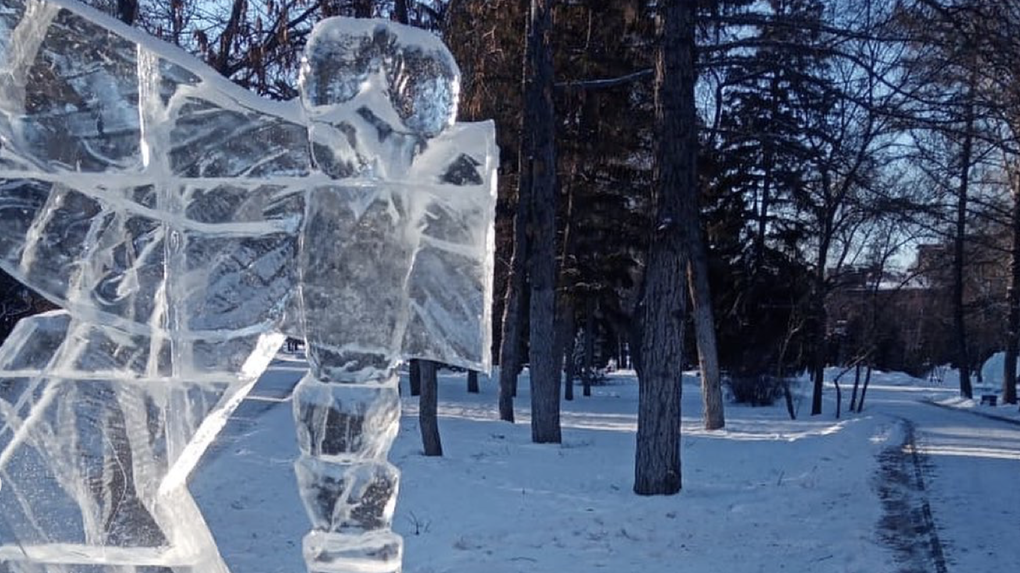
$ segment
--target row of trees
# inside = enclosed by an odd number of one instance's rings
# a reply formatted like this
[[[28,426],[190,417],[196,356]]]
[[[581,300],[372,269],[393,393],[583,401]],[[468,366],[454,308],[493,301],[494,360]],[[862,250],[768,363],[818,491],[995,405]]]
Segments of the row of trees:
[[[454,32],[477,31],[466,42],[456,34],[460,60],[471,62],[466,94],[473,117],[497,117],[505,137],[502,194],[516,223],[504,226],[505,292],[500,351],[501,416],[511,420],[523,325],[529,325],[534,438],[539,442],[558,435],[555,409],[546,405],[561,382],[558,367],[570,352],[562,343],[549,345],[549,320],[568,342],[596,316],[610,337],[627,332],[641,382],[637,491],[664,492],[680,486],[675,450],[679,371],[685,362],[682,324],[689,321],[697,335],[706,397],[717,396],[712,374],[713,356],[732,375],[781,377],[806,368],[811,373],[811,414],[821,414],[825,367],[831,360],[835,325],[829,316],[829,301],[847,273],[877,268],[856,348],[839,360],[871,367],[882,353],[876,329],[890,297],[878,296],[886,269],[913,244],[951,242],[950,325],[962,394],[971,397],[969,323],[973,311],[965,295],[969,252],[964,246],[990,218],[1017,238],[1014,139],[1013,27],[1020,23],[1018,3],[912,0],[895,2],[814,0],[638,2],[569,2],[556,5],[552,35],[546,3],[533,3],[526,13],[514,2],[463,2],[454,14]],[[1006,307],[1004,399],[1015,404],[1017,277],[1012,269]],[[549,299],[549,215],[558,213],[556,313]],[[519,69],[523,61],[524,100],[505,100]],[[548,163],[557,154],[558,194],[550,194]],[[709,280],[699,281],[699,253],[703,239]],[[549,150],[549,109],[555,109],[555,151]],[[687,319],[709,307],[720,323]],[[1017,248],[1004,249],[1002,261],[1017,269]],[[649,466],[657,466],[658,485],[644,481]],[[707,426],[716,427],[717,408],[706,407]],[[718,333],[718,350],[706,333]],[[526,43],[512,31],[525,30]],[[530,308],[518,302],[531,295]]]
[[[336,14],[393,18],[443,34],[463,69],[462,118],[495,120],[501,151],[495,349],[500,367],[500,416],[511,421],[520,365],[530,365],[533,439],[558,442],[560,398],[572,398],[575,355],[592,368],[596,346],[611,346],[622,360],[633,360],[641,385],[635,490],[641,493],[672,493],[679,489],[679,401],[681,368],[697,360],[702,373],[706,428],[724,425],[719,370],[738,377],[781,378],[805,369],[812,373],[811,414],[821,414],[825,364],[833,362],[831,300],[848,272],[865,266],[882,272],[913,243],[952,244],[949,298],[954,363],[961,369],[961,392],[970,396],[972,298],[965,287],[973,242],[997,228],[1012,238],[992,241],[1008,264],[1009,290],[1003,294],[1004,401],[1015,402],[1015,365],[1020,316],[1020,145],[1020,85],[1013,64],[1020,55],[1020,2],[965,0],[766,0],[573,0],[568,2],[492,0],[419,1],[327,0],[92,0],[92,4],[191,52],[234,81],[269,98],[293,98],[301,50],[315,21]],[[850,365],[875,365],[882,355],[876,331],[886,302],[875,279],[851,349],[835,359]],[[423,417],[437,453],[434,365],[414,365],[422,372]]]

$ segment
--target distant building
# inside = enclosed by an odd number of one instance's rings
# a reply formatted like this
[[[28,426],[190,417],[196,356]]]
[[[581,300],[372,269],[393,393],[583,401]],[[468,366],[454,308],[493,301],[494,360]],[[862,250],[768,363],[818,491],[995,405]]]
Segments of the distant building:
[[[907,271],[881,272],[864,267],[849,269],[839,275],[827,301],[830,330],[830,360],[847,365],[870,351],[872,365],[884,370],[900,370],[920,375],[939,365],[953,363],[957,355],[952,312],[953,247],[951,243],[918,245],[916,261]],[[976,367],[1000,348],[1004,335],[1006,294],[1008,286],[1007,262],[1000,249],[1003,237],[980,235],[969,239],[965,248],[964,293],[965,320],[971,366]]]

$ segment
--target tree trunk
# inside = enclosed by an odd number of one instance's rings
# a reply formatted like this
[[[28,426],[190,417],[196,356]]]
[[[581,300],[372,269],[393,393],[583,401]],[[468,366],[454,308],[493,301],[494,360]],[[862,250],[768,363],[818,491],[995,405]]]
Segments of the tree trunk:
[[[851,413],[856,411],[857,400],[861,376],[861,365],[859,361],[855,368],[855,373],[854,384],[852,390],[851,400],[849,406],[849,410]]]
[[[708,262],[699,222],[698,200],[695,187],[695,196],[688,198],[684,224],[687,228],[688,244],[690,251],[690,259],[688,265],[688,275],[701,378],[704,427],[708,430],[722,429],[725,425],[724,411],[716,339],[716,335],[710,288],[708,278]]]
[[[522,116],[518,157],[518,184],[513,229],[513,248],[507,282],[507,289],[504,300],[504,314],[502,318],[499,358],[499,396],[498,403],[500,420],[514,422],[514,410],[513,399],[516,395],[517,383],[521,362],[520,352],[523,317],[522,297],[526,283],[527,261],[529,257],[529,241],[528,226],[531,205],[532,181],[529,158],[533,144],[531,131],[527,128],[527,118]],[[529,76],[531,67],[529,55],[526,51],[522,66],[522,83]]]
[[[123,22],[128,25],[133,25],[138,15],[138,0],[117,0],[117,17]]]
[[[594,375],[594,333],[595,329],[594,310],[594,301],[590,296],[586,298],[585,307],[586,312],[585,321],[584,351],[581,376],[583,387],[583,394],[586,398],[591,396],[591,388]]]
[[[468,370],[467,375],[467,392],[476,394],[480,393],[480,389],[478,379],[478,372],[473,370]]]
[[[968,108],[961,159],[961,179],[958,193],[956,226],[954,240],[953,275],[953,318],[957,349],[957,363],[961,395],[967,398],[973,398],[973,393],[970,377],[970,364],[966,332],[964,297],[964,275],[966,224],[970,172],[972,161],[974,116],[973,103]]]
[[[763,170],[762,187],[758,217],[758,227],[755,239],[755,271],[760,270],[764,265],[764,258],[766,243],[768,217],[771,206],[771,196],[772,180],[775,168],[774,138],[769,137],[764,141],[763,150]],[[780,96],[778,79],[774,71],[771,76],[769,93],[770,103],[769,109],[770,113],[769,122],[774,126],[775,118],[778,114],[778,104]]]
[[[556,221],[557,190],[556,185],[555,120],[553,104],[553,69],[551,39],[551,0],[532,0],[529,21],[528,44],[529,73],[525,76],[525,130],[531,133],[533,146],[528,159],[532,187],[530,216],[532,236],[529,258],[530,295],[529,316],[529,358],[531,387],[532,439],[535,443],[561,443],[559,369],[556,365],[555,353]]]
[[[1020,167],[1013,176],[1013,205],[1011,213],[1011,227],[1010,282],[1007,297],[1007,332],[1004,356],[1003,389],[1003,402],[1007,404],[1017,404],[1017,380],[1016,375],[1018,355],[1018,343],[1020,343]]]
[[[411,396],[419,396],[421,393],[422,380],[421,367],[421,360],[414,359],[409,362],[409,388]]]
[[[573,345],[572,341],[574,326],[574,307],[571,296],[561,293],[557,301],[556,336],[556,345],[555,352],[557,364],[557,377],[567,373],[567,364],[572,361]],[[574,400],[572,379],[567,378],[564,383],[564,400]]]
[[[822,411],[822,401],[826,352],[824,293],[824,262],[820,261],[818,270],[816,271],[815,284],[812,296],[813,336],[812,375],[813,387],[811,416],[820,415]]]
[[[841,414],[842,390],[838,378],[833,380],[836,393],[836,407],[835,418],[838,419],[840,418]]]
[[[574,216],[574,193],[576,185],[572,177],[565,196],[567,201],[561,253],[560,276],[560,290],[556,303],[556,341],[555,352],[557,368],[557,376],[566,375],[563,388],[564,399],[570,401],[574,400],[573,383],[567,364],[572,363],[576,321],[575,316],[574,287],[571,275],[574,246],[573,220]]]
[[[681,429],[680,425],[683,359],[683,339],[686,304],[685,281],[680,280],[687,261],[681,218],[684,212],[683,202],[694,196],[697,143],[694,92],[696,79],[694,50],[695,2],[667,0],[661,4],[656,54],[655,115],[658,140],[653,184],[655,227],[651,238],[644,285],[634,491],[640,495],[675,494],[681,490]]]
[[[861,392],[860,399],[857,405],[857,413],[861,413],[864,405],[866,393],[869,386],[872,373],[872,367],[870,362],[867,367],[866,372],[864,383]]]
[[[790,420],[796,420],[796,410],[791,389],[789,380],[785,378],[782,381],[784,400]]]
[[[409,0],[395,0],[393,16],[394,20],[402,24],[409,24]]]
[[[498,400],[500,420],[514,422],[514,403],[513,399],[516,394],[516,382],[520,368],[520,343],[522,316],[521,296],[524,287],[525,261],[527,249],[526,224],[527,208],[526,203],[521,194],[526,192],[523,182],[519,190],[517,211],[515,215],[514,232],[514,243],[505,299],[499,357],[499,396]]]
[[[437,365],[433,361],[423,360],[421,366],[422,389],[419,404],[419,422],[425,456],[443,456],[438,424],[437,409],[438,404]]]
[[[373,15],[373,0],[355,0],[354,5],[355,13],[355,17],[360,18],[371,18]]]

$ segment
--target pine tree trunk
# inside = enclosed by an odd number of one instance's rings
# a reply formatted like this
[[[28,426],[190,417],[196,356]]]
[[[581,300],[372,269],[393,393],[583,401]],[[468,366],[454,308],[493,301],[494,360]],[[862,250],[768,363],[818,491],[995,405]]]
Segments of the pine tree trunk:
[[[695,195],[690,189],[696,186],[695,162],[697,141],[694,90],[696,79],[694,49],[695,2],[667,0],[661,3],[655,77],[655,115],[658,140],[653,188],[654,192],[655,226],[651,239],[646,269],[642,313],[641,358],[634,491],[640,495],[675,494],[682,488],[680,449],[681,443],[680,408],[683,361],[683,337],[687,295],[682,278],[687,258],[680,218],[684,212],[683,202]]]
[[[973,105],[970,106],[968,114],[961,157],[961,178],[957,200],[957,215],[954,242],[953,273],[953,318],[957,351],[957,363],[961,395],[967,398],[972,398],[973,394],[970,377],[970,364],[966,332],[965,309],[964,276],[966,225],[970,172],[972,161],[973,139]]]
[[[423,360],[420,367],[422,380],[421,395],[419,402],[419,423],[425,456],[443,456],[438,423],[437,411],[438,403],[437,366],[433,361]]]
[[[467,375],[467,392],[476,394],[480,393],[480,389],[478,379],[478,372],[473,370],[468,370]]]
[[[1017,379],[1016,374],[1018,355],[1018,344],[1020,344],[1020,172],[1013,175],[1013,206],[1011,212],[1011,225],[1010,282],[1007,297],[1007,332],[1004,356],[1003,389],[1003,402],[1007,404],[1017,404]]]
[[[556,186],[555,119],[553,104],[553,69],[551,39],[551,0],[531,0],[528,40],[529,73],[525,77],[525,130],[531,132],[533,147],[529,159],[532,185],[530,214],[532,237],[529,259],[530,294],[529,317],[529,354],[532,418],[532,440],[536,443],[561,443],[559,370],[555,356],[556,212],[557,191]]]
[[[708,262],[699,222],[698,201],[695,187],[695,196],[688,198],[688,211],[685,216],[690,254],[688,266],[688,275],[701,379],[704,426],[707,430],[722,429],[725,425],[724,411],[716,339],[716,333],[708,275]]]
[[[414,359],[409,362],[409,387],[411,396],[419,396],[421,393],[422,380],[421,369],[421,360]]]

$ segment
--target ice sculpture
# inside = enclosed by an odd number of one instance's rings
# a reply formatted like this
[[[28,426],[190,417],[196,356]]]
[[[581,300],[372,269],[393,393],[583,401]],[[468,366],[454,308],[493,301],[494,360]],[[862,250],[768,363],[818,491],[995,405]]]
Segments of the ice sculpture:
[[[228,571],[186,486],[192,469],[288,335],[305,336],[310,370],[294,392],[293,406],[301,451],[294,467],[312,527],[303,544],[309,572],[400,571],[402,541],[389,530],[399,474],[386,460],[399,417],[395,369],[401,357],[423,357],[474,368],[487,368],[496,151],[492,123],[454,124],[459,77],[456,66],[444,45],[427,33],[377,20],[329,19],[317,25],[308,43],[301,79],[301,101],[267,102],[227,82],[191,57],[79,4],[61,0],[0,0],[0,266],[65,309],[21,321],[0,350],[0,573],[220,573]]]

